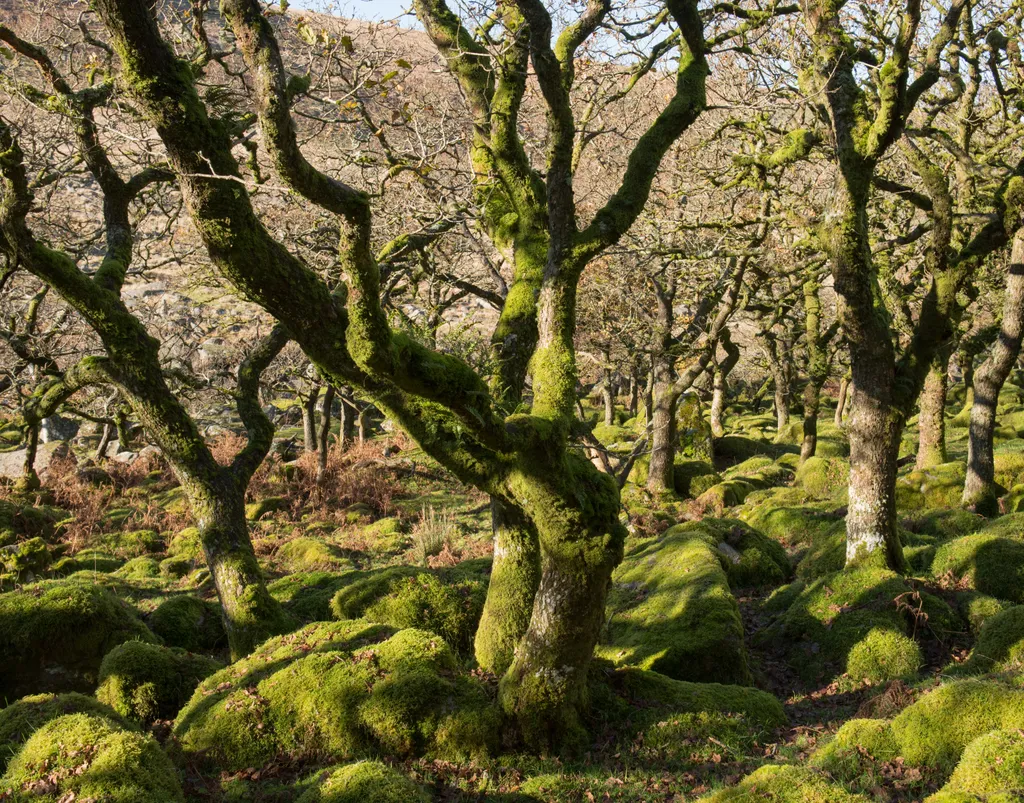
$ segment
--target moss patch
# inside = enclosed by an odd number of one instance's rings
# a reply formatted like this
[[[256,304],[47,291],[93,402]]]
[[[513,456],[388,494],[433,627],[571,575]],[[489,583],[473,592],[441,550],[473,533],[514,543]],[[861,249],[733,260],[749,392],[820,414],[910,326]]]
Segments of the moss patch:
[[[1019,799],[1024,790],[1024,734],[1019,730],[995,730],[974,740],[965,748],[960,761],[942,792],[946,794],[956,793],[986,798],[1001,792],[1015,793],[1007,799]]]
[[[124,717],[140,723],[149,724],[156,720],[173,718],[191,696],[199,682],[221,667],[220,663],[209,658],[173,648],[139,642],[128,642],[113,649],[104,659],[99,671],[99,686],[96,693],[97,698]]]
[[[0,696],[12,699],[34,691],[78,690],[91,691],[103,656],[115,646],[129,640],[155,641],[154,637],[130,607],[105,588],[72,580],[50,581],[0,595],[0,653],[5,657],[0,674]]]
[[[706,803],[727,803],[734,801],[776,803],[869,803],[870,798],[850,792],[833,782],[825,776],[805,767],[769,765],[760,768],[748,776],[736,786],[715,793],[700,799]]]
[[[828,457],[814,456],[809,458],[797,469],[795,477],[796,484],[806,492],[808,496],[818,499],[826,499],[841,495],[846,491],[849,480],[849,461],[840,457]]]
[[[151,803],[155,801],[173,803],[184,799],[175,768],[153,738],[120,727],[109,719],[89,714],[71,714],[50,721],[35,732],[16,756],[11,760],[0,784],[0,789],[9,791],[15,799],[50,801],[94,800],[115,803]]]
[[[181,594],[162,601],[150,615],[147,622],[152,631],[162,638],[167,645],[195,652],[218,650],[228,644],[218,603],[203,600],[187,594]]]
[[[739,611],[716,549],[699,527],[692,524],[673,527],[659,538],[645,541],[628,550],[622,562],[613,574],[613,586],[609,595],[606,621],[598,654],[619,665],[631,665],[653,670],[680,680],[750,683]]]
[[[175,731],[185,752],[206,754],[227,770],[258,766],[279,755],[328,755],[346,759],[380,750],[396,756],[429,754],[459,759],[491,751],[498,731],[498,714],[488,693],[475,681],[459,673],[453,653],[439,636],[419,630],[396,631],[388,626],[359,621],[314,624],[293,633],[269,640],[251,655],[204,680],[176,720]]]
[[[318,538],[300,537],[287,542],[277,550],[275,557],[287,572],[333,571],[337,572],[355,568],[352,562],[341,549]]]
[[[901,632],[885,628],[872,628],[867,635],[853,646],[847,657],[847,675],[856,680],[865,680],[875,683],[881,683],[900,678],[915,677],[922,662],[921,650],[916,642]]]
[[[298,803],[428,803],[431,799],[421,787],[410,779],[379,761],[362,761],[328,771],[319,784],[298,798]]]
[[[979,533],[952,540],[937,549],[931,565],[932,574],[940,580],[967,587],[997,598],[1024,603],[1024,540],[1002,537],[994,533],[984,531]]]

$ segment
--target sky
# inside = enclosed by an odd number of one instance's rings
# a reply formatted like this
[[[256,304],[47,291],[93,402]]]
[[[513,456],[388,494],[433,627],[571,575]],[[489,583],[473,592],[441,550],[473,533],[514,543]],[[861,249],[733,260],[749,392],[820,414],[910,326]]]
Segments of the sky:
[[[375,20],[390,20],[402,14],[404,10],[412,7],[412,0],[291,0],[289,5],[293,8],[302,8],[344,16]],[[401,21],[403,25],[408,26],[412,25],[414,21],[412,17],[407,17]]]

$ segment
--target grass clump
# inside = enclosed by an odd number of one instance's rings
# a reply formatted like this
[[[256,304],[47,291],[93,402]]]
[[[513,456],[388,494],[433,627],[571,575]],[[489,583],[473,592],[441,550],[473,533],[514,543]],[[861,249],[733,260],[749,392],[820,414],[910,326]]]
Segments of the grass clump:
[[[485,689],[471,678],[460,674],[452,651],[439,636],[421,630],[402,630],[363,621],[312,624],[296,632],[269,640],[248,657],[205,679],[176,719],[175,732],[185,753],[204,753],[222,769],[233,770],[262,765],[278,756],[330,756],[345,759],[381,752],[396,756],[429,755],[452,759],[490,753],[498,731],[498,713]]]
[[[99,670],[99,686],[96,693],[97,699],[113,708],[121,716],[143,724],[150,724],[156,720],[173,718],[180,708],[186,703],[201,680],[220,668],[220,663],[210,658],[167,647],[139,642],[128,642],[113,649],[105,658]]]
[[[87,714],[70,714],[50,721],[35,732],[9,764],[0,784],[0,793],[6,791],[13,799],[57,803],[92,800],[114,803],[175,803],[184,799],[176,771],[153,737],[122,728],[108,718]]]
[[[646,540],[629,550],[613,575],[613,585],[609,594],[607,616],[598,654],[618,665],[629,665],[653,670],[680,680],[727,682],[745,684],[750,682],[739,612],[716,548],[699,528],[691,524],[673,527],[656,539]]]
[[[431,799],[421,787],[406,776],[378,761],[361,761],[329,771],[321,782],[298,798],[297,803],[428,803]]]

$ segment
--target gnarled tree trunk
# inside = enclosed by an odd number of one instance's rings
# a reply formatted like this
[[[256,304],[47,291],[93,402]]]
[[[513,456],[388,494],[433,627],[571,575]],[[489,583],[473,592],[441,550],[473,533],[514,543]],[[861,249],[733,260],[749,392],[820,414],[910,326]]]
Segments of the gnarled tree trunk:
[[[974,378],[974,399],[970,418],[967,473],[963,497],[963,505],[988,516],[998,511],[997,501],[998,491],[994,475],[993,440],[999,394],[1019,355],[1024,334],[1024,232],[1018,231],[1013,240],[1010,268],[1007,277],[1003,314],[998,338],[988,359],[976,370]]]

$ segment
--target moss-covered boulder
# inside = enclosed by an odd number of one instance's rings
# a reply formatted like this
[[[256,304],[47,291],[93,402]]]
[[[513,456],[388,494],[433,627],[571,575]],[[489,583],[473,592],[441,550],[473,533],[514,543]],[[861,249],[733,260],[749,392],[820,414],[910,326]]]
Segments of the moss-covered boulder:
[[[754,529],[744,522],[736,519],[705,518],[701,521],[682,526],[687,530],[703,535],[713,544],[719,554],[728,577],[731,588],[756,588],[779,585],[789,580],[793,573],[788,557],[783,547],[777,542]]]
[[[41,537],[48,542],[54,537],[57,523],[67,514],[55,508],[21,505],[9,500],[0,500],[0,547],[12,544],[20,540],[27,540],[34,537]]]
[[[966,474],[966,465],[958,461],[943,464],[926,469],[912,471],[896,480],[896,503],[899,510],[920,510],[932,508],[951,508],[960,506]]]
[[[150,556],[140,556],[131,559],[112,573],[116,576],[126,580],[152,580],[161,578],[160,562]]]
[[[285,543],[276,551],[275,558],[284,570],[290,573],[318,571],[329,571],[338,572],[352,569],[356,567],[343,550],[318,538],[308,537],[299,537]]]
[[[1024,602],[1024,539],[1004,537],[988,531],[982,532],[952,540],[938,547],[931,563],[931,573],[939,580],[962,588],[967,587],[994,597],[1015,602]]]
[[[865,680],[875,683],[881,683],[900,678],[910,678],[916,676],[922,662],[922,656],[920,648],[914,640],[900,631],[883,627],[872,629],[852,647],[847,657],[847,675],[856,680]]]
[[[795,483],[804,490],[809,497],[817,499],[825,499],[842,495],[846,490],[848,485],[850,468],[849,461],[840,457],[831,457],[813,456],[804,461],[797,470],[795,476]]]
[[[276,512],[283,510],[287,507],[287,501],[279,497],[266,497],[257,501],[247,504],[245,510],[246,518],[251,521],[258,521],[271,515]]]
[[[125,727],[132,727],[111,708],[93,697],[73,692],[62,694],[43,694],[24,697],[0,710],[0,774],[4,771],[8,762],[36,730],[52,720],[69,714],[80,713],[92,714],[106,717]]]
[[[945,787],[931,801],[946,799],[952,795],[964,796],[966,800],[993,800],[996,795],[1003,794],[1006,802],[1024,799],[1024,732],[1018,730],[995,730],[979,737],[967,745],[957,766]]]
[[[981,624],[975,645],[967,661],[963,664],[951,668],[958,674],[977,674],[1000,670],[1018,669],[1024,662],[1024,606],[1013,606],[995,612]]]
[[[201,535],[196,527],[188,527],[175,534],[168,544],[167,555],[188,560],[195,564],[201,565],[206,564],[202,546]]]
[[[97,699],[113,708],[122,717],[148,725],[158,719],[172,719],[191,696],[201,680],[221,668],[221,664],[213,659],[178,649],[140,642],[128,642],[114,648],[104,659],[99,671],[99,686],[96,693]]]
[[[327,621],[332,620],[331,601],[337,592],[351,581],[351,572],[334,573],[330,572],[300,572],[274,581],[268,585],[268,591],[282,606],[288,614],[305,623],[316,621]]]
[[[487,586],[485,576],[459,578],[449,571],[435,571],[410,567],[394,567],[380,570],[350,573],[346,578],[347,582],[332,598],[330,608],[335,619],[365,619],[404,628],[410,627],[428,630],[442,636],[450,646],[460,653],[467,654],[471,651],[473,638],[482,613]]]
[[[747,803],[758,801],[765,803],[869,803],[872,798],[850,792],[824,775],[806,767],[778,765],[767,765],[750,774],[737,785],[701,798],[702,803],[729,803],[733,801]]]
[[[403,630],[364,621],[313,624],[288,635],[272,638],[247,657],[205,679],[176,719],[174,730],[185,753],[207,755],[222,769],[233,770],[262,765],[280,755],[323,755],[346,759],[380,752],[395,756],[428,755],[452,758],[479,756],[493,750],[500,717],[488,691],[474,679],[461,673],[451,650],[438,635],[418,630]]]
[[[800,587],[785,610],[764,636],[773,639],[789,653],[792,664],[807,682],[816,682],[832,678],[847,668],[852,655],[854,671],[872,680],[884,680],[905,675],[909,665],[920,658],[901,637],[913,631],[913,609],[926,614],[929,627],[937,633],[958,632],[961,627],[959,616],[937,597],[915,589],[893,572],[871,567],[862,567],[825,576]],[[882,655],[881,649],[891,646],[893,653]]]
[[[676,429],[679,440],[677,448],[681,457],[690,460],[710,462],[714,456],[713,436],[710,425],[705,417],[700,397],[695,393],[687,393],[679,400],[676,411]]]
[[[26,579],[30,580],[46,571],[53,561],[58,552],[41,537],[34,537],[26,540],[9,544],[5,546],[0,546],[0,571],[9,573],[22,580]]]
[[[162,552],[166,545],[164,540],[158,532],[148,529],[111,532],[101,536],[99,543],[102,548],[118,557],[125,559],[134,558],[152,553]]]
[[[422,787],[404,775],[378,761],[361,761],[328,771],[320,782],[297,799],[297,803],[428,803],[431,799]]]
[[[152,737],[122,728],[108,718],[87,714],[71,714],[52,720],[37,730],[10,762],[0,784],[0,798],[6,792],[14,800],[60,803],[91,800],[115,803],[174,803],[185,800],[175,768]]]
[[[673,471],[674,488],[677,495],[684,499],[698,497],[710,488],[721,481],[721,477],[709,462],[698,460],[687,460],[679,458],[674,462]]]
[[[613,585],[608,598],[606,622],[597,653],[618,665],[629,665],[653,670],[680,680],[715,681],[745,684],[750,682],[739,612],[717,550],[705,533],[693,525],[680,525],[670,529],[657,539],[648,539],[629,549],[613,575]]]
[[[193,652],[208,652],[217,650],[228,645],[219,604],[186,594],[180,594],[163,600],[148,617],[147,624],[167,645]]]
[[[32,692],[71,690],[92,691],[102,658],[114,647],[129,640],[155,641],[154,637],[131,608],[106,588],[70,579],[61,581],[49,581],[0,595],[0,654],[5,657],[0,663],[0,698],[13,699]]]

